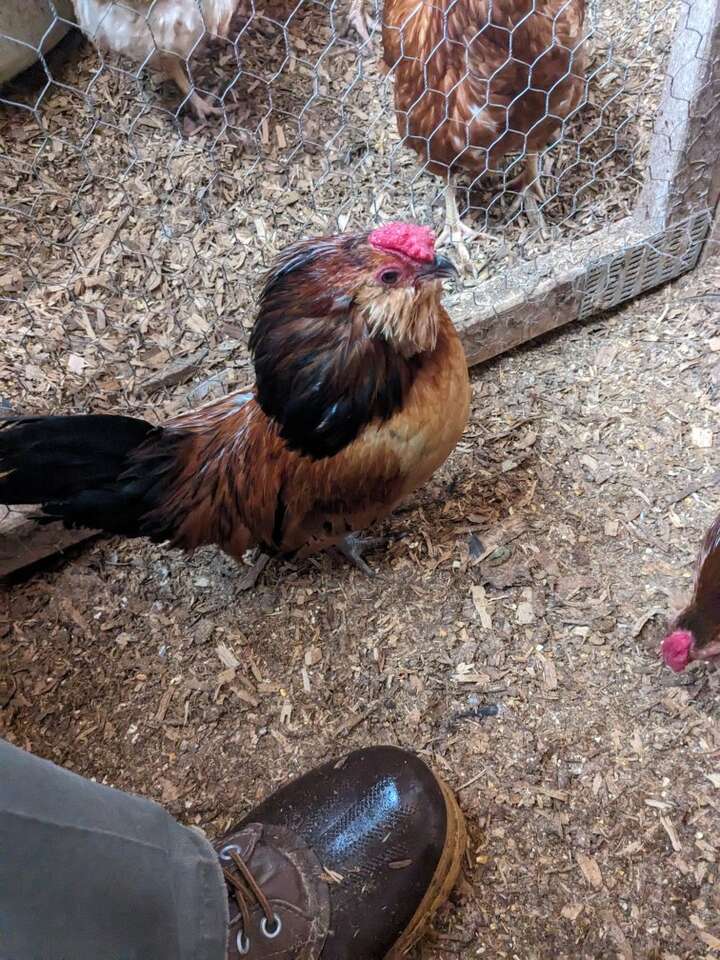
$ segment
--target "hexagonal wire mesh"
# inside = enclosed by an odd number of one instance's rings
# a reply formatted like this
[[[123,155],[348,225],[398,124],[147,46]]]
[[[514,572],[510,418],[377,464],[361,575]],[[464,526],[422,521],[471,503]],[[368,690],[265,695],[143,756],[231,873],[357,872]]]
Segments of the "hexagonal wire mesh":
[[[187,402],[196,403],[251,378],[245,346],[257,281],[275,251],[296,237],[406,217],[441,226],[456,194],[463,225],[450,231],[457,251],[471,261],[452,312],[464,325],[471,358],[485,357],[575,316],[586,316],[695,265],[717,196],[717,164],[707,139],[718,123],[718,17],[715,0],[586,0],[539,0],[385,0],[384,10],[370,9],[373,0],[74,0],[78,18],[91,41],[79,43],[76,32],[49,50],[69,21],[67,1],[37,0],[37,18],[1,13],[2,58],[31,54],[40,63],[2,89],[2,192],[4,343],[0,381],[2,402],[23,410],[120,410],[165,416]]]

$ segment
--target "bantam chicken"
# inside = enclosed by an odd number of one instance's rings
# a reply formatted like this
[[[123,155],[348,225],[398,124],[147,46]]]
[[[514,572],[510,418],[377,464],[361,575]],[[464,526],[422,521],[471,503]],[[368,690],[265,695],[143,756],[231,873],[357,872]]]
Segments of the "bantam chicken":
[[[209,35],[227,37],[231,21],[240,0],[73,0],[79,26],[97,48],[119,54],[140,65],[154,67],[176,83],[200,120],[219,111],[195,91],[188,74],[187,60],[201,40]]]
[[[507,186],[521,197],[530,189],[543,199],[538,157],[583,98],[587,55],[582,42],[586,0],[385,0],[383,20],[384,62],[395,76],[395,107],[400,135],[419,155],[427,170],[446,180],[446,224],[441,239],[457,242],[477,234],[460,220],[454,178],[462,170],[475,179],[496,170],[505,155],[526,153],[525,171]]]
[[[297,242],[282,252],[267,276],[250,342],[257,380],[252,392],[237,392],[158,426],[126,416],[96,415],[26,417],[0,420],[0,504],[42,504],[42,519],[133,537],[142,536],[188,550],[213,543],[238,560],[254,544],[268,555],[301,556],[333,546],[369,573],[361,556],[362,542],[352,534],[388,514],[401,499],[427,480],[453,450],[467,423],[470,389],[464,350],[442,302],[442,279],[456,272],[448,259],[435,253],[433,233],[427,228],[395,222],[361,234],[348,234]]]
[[[711,526],[706,535],[698,557],[693,595],[690,603],[675,620],[672,631],[662,642],[661,651],[665,663],[675,672],[681,672],[693,659],[710,661],[720,659],[720,515]]]

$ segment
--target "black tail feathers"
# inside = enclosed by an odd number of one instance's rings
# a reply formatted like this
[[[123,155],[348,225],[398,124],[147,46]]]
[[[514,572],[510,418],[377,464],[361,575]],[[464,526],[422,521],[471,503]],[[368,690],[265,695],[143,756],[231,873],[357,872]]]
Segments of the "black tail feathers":
[[[142,522],[143,516],[155,507],[161,479],[167,470],[172,444],[164,443],[164,431],[142,420],[123,416],[98,415],[11,418],[0,421],[0,504],[41,504],[43,512],[40,518],[45,521],[60,520],[68,527],[86,527],[129,536],[147,535]],[[152,531],[153,539],[163,539],[163,531]],[[132,456],[142,449],[139,460]]]

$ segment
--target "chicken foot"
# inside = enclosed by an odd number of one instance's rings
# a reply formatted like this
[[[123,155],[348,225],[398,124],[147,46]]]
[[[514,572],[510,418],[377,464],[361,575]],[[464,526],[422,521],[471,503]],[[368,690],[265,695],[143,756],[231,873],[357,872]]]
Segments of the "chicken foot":
[[[375,571],[364,561],[363,556],[364,551],[386,546],[392,540],[398,538],[390,536],[369,537],[365,538],[350,534],[330,549],[347,560],[368,577],[376,577]],[[270,555],[257,550],[254,562],[237,583],[238,590],[243,591],[254,589],[260,576],[265,569],[271,559]]]
[[[507,189],[518,193],[510,208],[511,215],[522,208],[532,225],[537,227],[544,235],[546,231],[546,224],[538,202],[542,203],[546,200],[540,177],[539,154],[530,152],[527,157],[525,170],[507,185]]]
[[[495,240],[491,235],[467,226],[461,219],[457,202],[457,186],[451,180],[446,187],[445,196],[446,211],[444,227],[438,239],[438,246],[449,245],[455,249],[465,272],[473,272],[472,259],[465,243],[466,240],[474,240],[480,238]]]
[[[185,97],[189,97],[189,103],[198,120],[204,123],[211,116],[220,114],[221,110],[210,103],[196,92],[189,79],[185,63],[176,57],[162,57],[161,64],[163,69],[169,78],[174,81]]]
[[[376,573],[363,559],[362,554],[367,550],[387,545],[390,540],[394,538],[388,536],[363,538],[350,534],[334,546],[334,551],[342,556],[368,577],[375,577]]]
[[[378,29],[378,24],[373,18],[369,16],[366,10],[366,4],[369,0],[352,0],[347,18],[347,26],[355,29],[363,43],[370,43],[370,33]]]

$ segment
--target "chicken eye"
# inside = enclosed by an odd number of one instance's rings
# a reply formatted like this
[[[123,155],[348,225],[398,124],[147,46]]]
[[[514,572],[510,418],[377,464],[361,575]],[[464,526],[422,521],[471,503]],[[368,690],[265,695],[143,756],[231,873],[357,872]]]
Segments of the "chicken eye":
[[[400,276],[399,271],[391,269],[383,271],[380,275],[380,279],[382,283],[387,285],[391,285],[395,284],[398,280]]]

